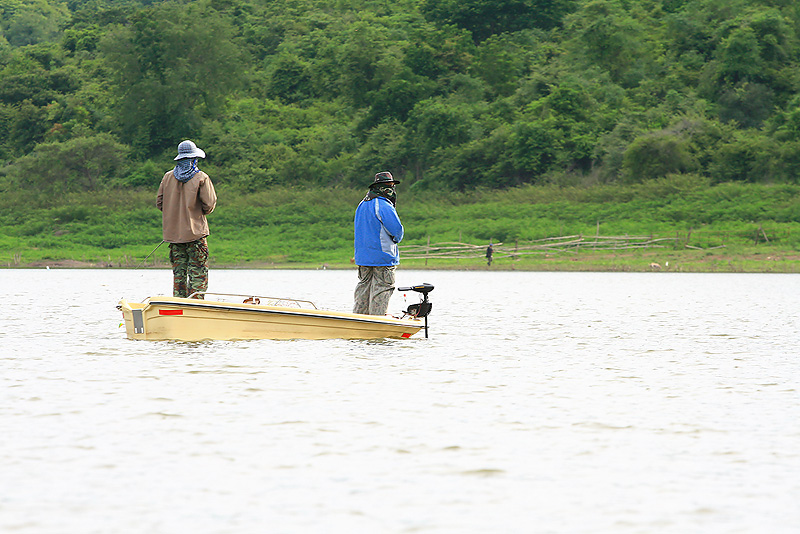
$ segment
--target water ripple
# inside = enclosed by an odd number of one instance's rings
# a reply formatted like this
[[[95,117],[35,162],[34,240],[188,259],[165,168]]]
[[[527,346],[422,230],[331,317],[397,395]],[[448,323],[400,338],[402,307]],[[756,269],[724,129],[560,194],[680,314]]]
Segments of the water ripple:
[[[613,533],[795,533],[800,531],[800,448],[800,401],[796,360],[800,323],[795,318],[800,278],[796,275],[739,275],[446,272],[400,271],[397,283],[431,282],[436,286],[430,338],[372,341],[133,342],[125,339],[114,304],[121,297],[161,291],[170,284],[170,271],[4,270],[8,314],[0,319],[0,461],[7,490],[0,499],[0,531],[33,534],[69,532],[116,534],[175,532],[270,532]],[[353,271],[213,271],[211,284],[228,292],[293,288],[322,307],[348,310],[354,279]]]

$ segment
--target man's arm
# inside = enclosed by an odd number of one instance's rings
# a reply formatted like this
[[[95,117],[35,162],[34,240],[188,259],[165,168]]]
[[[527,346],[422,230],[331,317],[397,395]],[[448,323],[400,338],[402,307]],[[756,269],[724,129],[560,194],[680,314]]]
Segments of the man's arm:
[[[162,182],[160,184],[157,195],[156,205],[159,210],[163,211],[163,180],[162,178]]]
[[[404,228],[395,209],[390,202],[383,199],[379,199],[379,207],[381,222],[393,239],[394,243],[399,243],[402,241],[404,233]]]
[[[211,213],[215,208],[217,200],[217,196],[211,179],[206,175],[205,179],[200,187],[199,196],[202,206],[203,213],[206,215]]]

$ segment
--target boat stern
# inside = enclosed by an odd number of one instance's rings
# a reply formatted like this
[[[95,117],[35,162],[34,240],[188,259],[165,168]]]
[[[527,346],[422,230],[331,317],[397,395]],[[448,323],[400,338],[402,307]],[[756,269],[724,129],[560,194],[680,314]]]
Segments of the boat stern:
[[[143,312],[146,305],[145,303],[135,303],[129,302],[125,299],[121,299],[116,308],[122,312],[124,326],[126,330],[126,334],[129,339],[147,339],[145,331],[144,320],[144,316]]]

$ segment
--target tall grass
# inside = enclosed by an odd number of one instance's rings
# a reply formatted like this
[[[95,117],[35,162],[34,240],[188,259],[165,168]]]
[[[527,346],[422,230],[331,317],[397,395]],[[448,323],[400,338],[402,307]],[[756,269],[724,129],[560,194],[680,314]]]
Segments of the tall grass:
[[[588,188],[547,186],[529,186],[501,191],[475,191],[464,193],[404,191],[399,187],[398,211],[406,229],[404,244],[451,241],[479,244],[533,240],[562,235],[636,235],[687,236],[680,246],[756,245],[784,251],[800,250],[800,186],[733,183],[712,186],[698,177],[678,176],[636,185],[599,185]],[[161,240],[161,214],[155,207],[155,190],[108,190],[60,197],[24,191],[13,192],[0,199],[0,266],[10,266],[62,260],[108,263],[131,267],[147,255]],[[220,186],[217,210],[209,216],[211,261],[215,265],[349,265],[352,254],[352,213],[366,190],[338,187],[314,189],[281,187],[248,195]],[[161,247],[151,260],[167,264],[167,247]]]

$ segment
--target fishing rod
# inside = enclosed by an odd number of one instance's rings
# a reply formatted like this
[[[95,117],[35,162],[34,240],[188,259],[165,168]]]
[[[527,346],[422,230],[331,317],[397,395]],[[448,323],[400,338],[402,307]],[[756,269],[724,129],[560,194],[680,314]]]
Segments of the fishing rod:
[[[136,268],[137,269],[143,265],[147,260],[165,241],[162,239],[160,243],[144,258]]]

